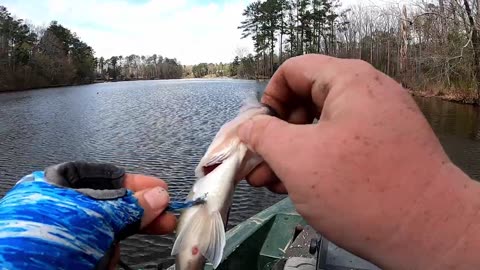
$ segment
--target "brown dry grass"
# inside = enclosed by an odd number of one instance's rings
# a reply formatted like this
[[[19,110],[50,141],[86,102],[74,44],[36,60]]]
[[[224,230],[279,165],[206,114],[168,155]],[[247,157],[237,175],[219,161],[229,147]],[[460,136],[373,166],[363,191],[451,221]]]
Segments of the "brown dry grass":
[[[416,90],[408,90],[413,96],[428,97],[426,98],[433,97],[440,98],[440,99],[449,101],[454,102],[466,104],[475,104],[478,99],[478,94],[474,91],[468,91],[456,89],[452,89],[430,88],[432,89]]]

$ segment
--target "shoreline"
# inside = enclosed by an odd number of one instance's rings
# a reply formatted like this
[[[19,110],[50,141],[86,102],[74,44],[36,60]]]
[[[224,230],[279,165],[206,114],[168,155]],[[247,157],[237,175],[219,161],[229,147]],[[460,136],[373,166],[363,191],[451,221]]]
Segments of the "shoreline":
[[[477,94],[471,92],[459,91],[451,91],[447,93],[442,93],[441,91],[423,90],[424,91],[408,89],[407,90],[412,97],[435,98],[450,102],[466,105],[476,106],[479,105],[477,102],[478,99]],[[65,87],[79,86],[115,82],[123,82],[146,81],[162,81],[173,80],[171,79],[155,79],[151,80],[143,79],[139,79],[135,80],[97,80],[93,82],[89,83],[74,84],[56,85],[47,86],[43,87],[20,89],[12,90],[0,90],[0,94],[27,91],[41,90],[45,89]],[[209,80],[210,79],[226,79],[241,80],[260,81],[264,81],[267,79],[259,78],[255,79],[247,78],[240,78],[237,76],[229,77],[231,76],[213,77],[207,76],[200,78],[190,78],[188,77],[176,79],[176,80],[187,79]]]
[[[0,90],[0,94],[7,93],[19,92],[24,91],[30,91],[47,89],[65,87],[80,86],[98,84],[105,83],[120,82],[124,82],[147,81],[166,81],[171,80],[194,79],[202,80],[221,79],[226,79],[241,80],[264,81],[264,79],[254,79],[234,77],[223,76],[221,77],[206,77],[198,78],[190,77],[186,77],[175,79],[145,79],[123,80],[101,80],[103,81],[98,80],[90,83],[68,84],[55,85],[39,87],[28,88],[9,90]]]
[[[70,84],[66,84],[56,85],[37,87],[25,88],[21,89],[5,90],[0,90],[0,94],[6,93],[10,93],[26,91],[40,90],[52,88],[68,87],[75,86],[90,85],[99,83],[103,83],[101,82],[93,82],[91,83]]]
[[[477,106],[477,100],[478,98],[476,94],[470,92],[458,91],[452,91],[447,93],[428,91],[420,91],[408,89],[408,91],[411,95],[415,97],[432,98],[437,98],[445,101],[467,105]]]

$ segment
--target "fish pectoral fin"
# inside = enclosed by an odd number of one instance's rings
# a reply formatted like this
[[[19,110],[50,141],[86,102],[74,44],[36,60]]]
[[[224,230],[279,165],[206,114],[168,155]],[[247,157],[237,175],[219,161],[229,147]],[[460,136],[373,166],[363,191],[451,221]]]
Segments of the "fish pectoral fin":
[[[172,250],[172,255],[175,255],[181,252],[185,248],[192,246],[188,241],[194,241],[198,239],[197,244],[197,248],[206,259],[212,264],[214,268],[217,268],[221,261],[223,256],[223,251],[226,243],[224,226],[222,218],[218,211],[212,212],[208,212],[208,207],[203,205],[197,207],[196,211],[189,220],[185,220],[186,224],[179,233]]]

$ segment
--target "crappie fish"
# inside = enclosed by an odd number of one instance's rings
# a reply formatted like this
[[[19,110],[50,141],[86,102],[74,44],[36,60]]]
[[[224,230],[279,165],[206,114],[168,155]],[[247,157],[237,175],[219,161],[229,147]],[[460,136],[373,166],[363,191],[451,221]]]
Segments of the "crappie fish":
[[[270,108],[261,104],[256,100],[247,102],[240,110],[239,114],[232,120],[222,126],[196,168],[195,173],[198,179],[193,186],[187,198],[192,201],[205,199],[205,203],[194,206],[182,212],[177,230],[177,237],[172,250],[172,255],[177,255],[175,270],[191,270],[202,269],[207,259],[216,269],[222,260],[225,243],[225,228],[232,200],[235,184],[246,177],[262,160],[259,156],[248,150],[247,146],[240,141],[236,134],[237,128],[253,116],[264,114],[273,114]]]

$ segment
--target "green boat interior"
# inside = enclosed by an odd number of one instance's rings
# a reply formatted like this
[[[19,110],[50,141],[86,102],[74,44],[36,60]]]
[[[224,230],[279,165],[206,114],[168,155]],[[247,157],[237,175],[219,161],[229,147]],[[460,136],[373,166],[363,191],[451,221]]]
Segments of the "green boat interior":
[[[227,232],[227,239],[223,261],[217,269],[226,270],[245,270],[249,269],[268,270],[292,270],[296,269],[303,270],[378,270],[381,269],[371,263],[346,251],[319,234],[309,226],[295,210],[289,198],[287,198],[272,206],[241,223]],[[211,265],[207,264],[204,270],[214,270]],[[173,270],[174,266],[168,268]]]

